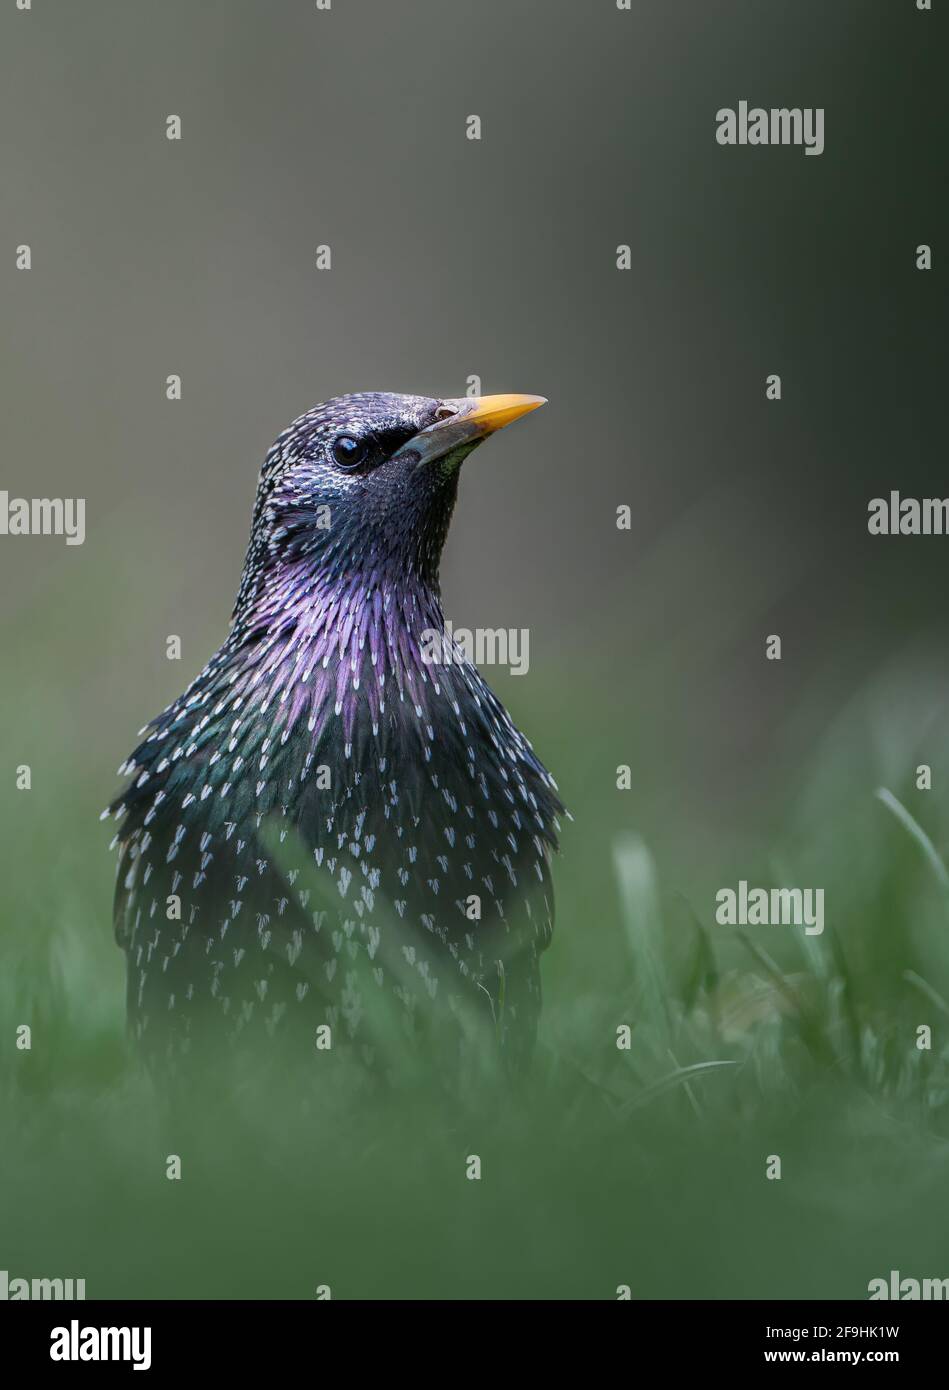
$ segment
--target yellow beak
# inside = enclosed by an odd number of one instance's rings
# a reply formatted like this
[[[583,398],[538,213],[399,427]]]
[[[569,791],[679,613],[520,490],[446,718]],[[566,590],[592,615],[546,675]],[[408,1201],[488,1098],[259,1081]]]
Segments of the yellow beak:
[[[504,427],[515,420],[545,404],[546,398],[535,395],[511,394],[499,394],[481,397],[471,397],[445,401],[444,406],[457,408],[457,420],[476,425],[481,433],[488,434]]]
[[[431,425],[420,431],[406,443],[395,457],[412,455],[419,463],[431,463],[450,454],[454,456],[453,462],[457,464],[485,437],[546,403],[546,398],[534,395],[500,394],[488,396],[444,399],[440,404],[439,418]]]

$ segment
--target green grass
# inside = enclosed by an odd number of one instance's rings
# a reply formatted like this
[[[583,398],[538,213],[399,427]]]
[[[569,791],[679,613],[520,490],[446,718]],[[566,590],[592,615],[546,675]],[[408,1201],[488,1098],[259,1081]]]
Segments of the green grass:
[[[943,1228],[949,1149],[949,887],[941,848],[949,843],[949,803],[940,791],[916,791],[914,729],[894,715],[883,688],[869,687],[802,765],[777,754],[778,782],[794,789],[750,837],[709,802],[676,805],[662,752],[639,757],[635,792],[615,790],[615,762],[630,715],[623,691],[600,703],[601,717],[585,740],[558,738],[568,707],[582,708],[592,693],[561,672],[501,689],[555,769],[573,814],[557,869],[558,933],[545,962],[546,1009],[532,1080],[514,1095],[499,1087],[472,1104],[445,1104],[420,1083],[372,1103],[327,1084],[316,1068],[265,1100],[216,1077],[200,1106],[167,1108],[124,1044],[122,958],[111,939],[109,830],[96,821],[133,726],[124,713],[50,752],[49,730],[62,728],[69,702],[39,658],[35,698],[5,712],[34,771],[34,790],[6,795],[3,935],[0,1190],[0,1265],[23,1275],[85,1276],[89,1297],[312,1297],[326,1283],[337,1297],[612,1298],[623,1283],[638,1297],[864,1297],[869,1279],[896,1267],[916,1277],[946,1275],[949,1262]],[[740,879],[824,887],[828,928],[820,938],[782,927],[728,929],[714,923],[714,892]],[[927,748],[946,742],[942,715],[924,731]],[[32,1025],[32,1050],[15,1050],[15,1027]],[[167,1155],[182,1156],[182,1181],[165,1178]],[[482,1181],[465,1179],[467,1155],[482,1157]],[[781,1156],[782,1180],[766,1180],[768,1156]],[[917,1027],[932,1027],[932,1050],[916,1048]],[[630,1026],[630,1050],[616,1048],[617,1027]]]

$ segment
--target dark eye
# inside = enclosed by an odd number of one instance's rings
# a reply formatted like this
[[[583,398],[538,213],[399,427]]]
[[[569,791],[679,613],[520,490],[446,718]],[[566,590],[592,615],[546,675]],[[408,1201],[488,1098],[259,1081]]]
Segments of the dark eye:
[[[344,434],[337,437],[332,446],[332,452],[335,462],[342,468],[351,469],[362,463],[366,458],[368,451],[368,441]]]

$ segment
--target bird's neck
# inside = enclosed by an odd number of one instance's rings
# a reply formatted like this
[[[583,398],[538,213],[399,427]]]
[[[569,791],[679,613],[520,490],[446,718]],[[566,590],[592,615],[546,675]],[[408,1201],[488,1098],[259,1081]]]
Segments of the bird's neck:
[[[264,579],[250,604],[235,619],[235,629],[256,639],[292,634],[297,644],[319,651],[328,646],[338,646],[341,652],[349,646],[352,633],[359,631],[365,639],[381,639],[401,633],[412,637],[429,628],[444,629],[445,622],[437,576],[421,575],[405,567],[395,572],[384,566],[340,568],[329,571],[300,562],[275,567]]]
[[[409,703],[416,711],[429,708],[433,693],[452,679],[442,666],[429,665],[434,636],[446,632],[437,584],[410,571],[364,570],[326,572],[292,564],[270,572],[248,609],[236,617],[228,643],[229,659],[250,699],[259,686],[282,724],[298,727],[303,720],[317,734],[333,716],[342,718],[348,739],[357,720],[365,716],[374,728],[392,702]]]

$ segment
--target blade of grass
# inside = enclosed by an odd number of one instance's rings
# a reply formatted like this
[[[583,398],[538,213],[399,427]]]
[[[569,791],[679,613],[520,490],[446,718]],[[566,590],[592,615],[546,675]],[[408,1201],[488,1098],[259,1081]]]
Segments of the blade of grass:
[[[876,790],[875,795],[891,812],[918,844],[944,891],[949,892],[949,874],[944,863],[927,834],[907,809],[888,789],[881,787]]]
[[[944,1014],[949,1015],[949,1006],[939,993],[915,972],[911,970],[904,970],[903,978],[917,989]]]
[[[614,864],[619,887],[622,918],[637,985],[640,992],[640,1007],[649,1021],[658,1024],[667,1036],[669,1031],[668,992],[665,967],[661,946],[662,927],[658,899],[654,861],[643,839],[633,831],[616,838],[613,848]]]
[[[693,1064],[679,1069],[656,1081],[620,1106],[620,1114],[626,1114],[680,1085],[687,1086],[691,1078],[715,1070],[739,1065],[738,1061],[729,1059],[707,1061]]]

